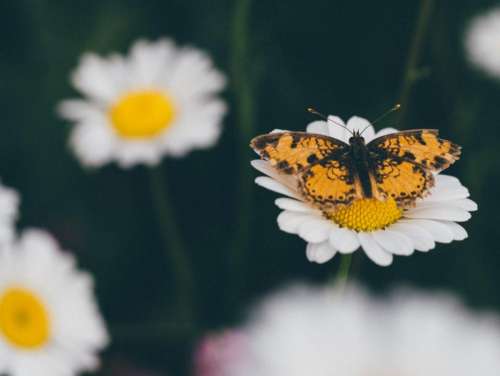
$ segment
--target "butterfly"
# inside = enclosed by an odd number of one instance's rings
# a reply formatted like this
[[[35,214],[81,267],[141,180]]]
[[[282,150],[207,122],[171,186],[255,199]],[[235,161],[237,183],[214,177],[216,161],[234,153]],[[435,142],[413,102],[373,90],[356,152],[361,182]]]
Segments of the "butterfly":
[[[282,173],[297,177],[299,190],[306,200],[323,208],[334,208],[340,205],[348,205],[358,199],[374,199],[384,201],[388,199],[394,199],[399,207],[404,208],[414,206],[417,199],[426,196],[434,183],[434,174],[446,169],[460,157],[461,147],[450,141],[439,138],[437,129],[415,129],[380,136],[366,144],[361,132],[353,131],[348,143],[325,135],[292,131],[275,132],[255,137],[250,145],[259,155]]]

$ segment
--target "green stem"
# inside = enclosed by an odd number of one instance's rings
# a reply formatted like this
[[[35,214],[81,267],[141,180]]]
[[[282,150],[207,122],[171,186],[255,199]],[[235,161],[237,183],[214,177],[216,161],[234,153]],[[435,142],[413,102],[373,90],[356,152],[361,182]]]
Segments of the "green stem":
[[[238,200],[239,206],[236,231],[229,252],[229,268],[232,275],[232,294],[238,294],[244,277],[242,274],[249,245],[251,216],[252,209],[251,205],[253,186],[252,176],[250,172],[249,162],[251,157],[249,145],[250,140],[254,135],[254,115],[253,86],[250,69],[251,57],[249,51],[249,25],[251,0],[238,0],[235,6],[232,23],[231,58],[231,80],[233,92],[235,96],[235,106],[238,136],[239,168],[239,185]]]
[[[401,113],[400,118],[402,123],[404,123],[411,94],[414,83],[418,80],[419,74],[418,69],[418,65],[420,61],[424,39],[425,38],[434,4],[434,0],[421,0],[419,12],[417,19],[416,27],[407,60],[400,95]]]
[[[176,305],[178,315],[188,322],[194,319],[194,280],[192,272],[192,266],[183,244],[177,224],[175,220],[168,196],[168,192],[163,173],[160,167],[150,169],[150,184],[155,208],[160,226],[160,230],[164,245],[167,260],[174,280],[176,291]]]
[[[338,270],[334,277],[331,280],[334,287],[340,291],[344,290],[347,283],[352,262],[352,253],[350,254],[345,254],[341,256],[340,263]]]

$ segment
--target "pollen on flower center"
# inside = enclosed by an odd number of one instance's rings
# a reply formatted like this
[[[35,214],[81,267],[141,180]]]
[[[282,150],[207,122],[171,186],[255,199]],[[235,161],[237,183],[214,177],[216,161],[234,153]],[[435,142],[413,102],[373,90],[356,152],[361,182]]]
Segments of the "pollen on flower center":
[[[22,288],[10,288],[0,293],[0,335],[2,335],[12,344],[18,347],[26,349],[35,349],[41,347],[49,340],[50,334],[50,322],[48,314],[44,305],[40,299],[30,291]]]
[[[381,201],[374,199],[359,199],[347,206],[343,206],[325,214],[326,216],[340,226],[345,227],[358,232],[367,232],[382,229],[395,222],[402,217],[403,212],[392,198],[385,201]]]
[[[124,96],[111,107],[109,114],[113,126],[120,136],[131,139],[141,139],[154,137],[169,127],[176,115],[176,110],[173,101],[166,93],[154,90],[145,90],[132,92]]]

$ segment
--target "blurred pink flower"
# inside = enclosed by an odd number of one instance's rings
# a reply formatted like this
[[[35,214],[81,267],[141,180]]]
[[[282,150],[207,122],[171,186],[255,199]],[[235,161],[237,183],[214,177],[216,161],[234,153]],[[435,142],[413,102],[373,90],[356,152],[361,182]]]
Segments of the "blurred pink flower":
[[[244,359],[247,347],[245,334],[241,331],[229,329],[218,333],[212,333],[202,338],[197,347],[194,354],[194,376],[231,376],[231,371],[232,367],[238,364]]]

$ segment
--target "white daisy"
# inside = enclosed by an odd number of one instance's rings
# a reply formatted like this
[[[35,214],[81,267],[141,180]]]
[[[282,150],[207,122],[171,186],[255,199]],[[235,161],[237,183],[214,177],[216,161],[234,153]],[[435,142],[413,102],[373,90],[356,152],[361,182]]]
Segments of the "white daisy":
[[[497,375],[500,368],[500,329],[498,317],[470,312],[452,296],[445,294],[427,295],[407,289],[399,291],[384,299],[376,299],[357,289],[349,289],[338,295],[335,291],[302,286],[287,290],[269,298],[257,309],[249,323],[242,329],[246,336],[246,354],[242,356],[239,365],[231,364],[232,371],[231,376],[301,376],[305,375],[324,376],[468,376],[473,375],[492,376]]]
[[[480,15],[473,18],[468,27],[465,34],[465,49],[469,60],[487,73],[495,77],[500,77],[500,8],[495,8],[486,13]]]
[[[216,96],[225,85],[225,77],[215,69],[208,55],[201,51],[188,47],[177,47],[169,38],[154,42],[141,40],[134,43],[128,56],[114,54],[107,57],[100,57],[92,53],[83,54],[79,65],[72,75],[72,84],[87,98],[63,101],[58,108],[61,116],[76,123],[70,139],[71,147],[85,166],[97,167],[115,160],[123,168],[137,164],[156,165],[164,155],[181,157],[193,149],[210,147],[215,144],[221,131],[221,119],[226,111],[225,103]]]
[[[75,260],[68,254],[62,253],[54,239],[46,232],[38,230],[30,230],[23,233],[20,238],[7,247],[0,250],[0,374],[5,373],[14,376],[36,376],[40,375],[63,376],[74,375],[81,371],[95,369],[99,363],[95,353],[107,345],[108,339],[104,324],[98,311],[93,294],[93,284],[91,275],[75,270]]]
[[[476,203],[469,199],[469,192],[455,177],[444,175],[435,175],[435,185],[428,196],[418,200],[415,207],[405,210],[398,208],[392,199],[385,202],[360,200],[342,209],[337,210],[335,215],[328,218],[317,208],[303,200],[299,191],[296,178],[279,172],[267,162],[262,160],[253,160],[252,166],[267,176],[257,177],[256,183],[268,189],[287,196],[276,200],[276,205],[283,210],[278,217],[278,224],[281,230],[298,235],[308,243],[306,249],[307,258],[312,262],[321,263],[328,262],[336,253],[346,254],[351,253],[362,247],[368,257],[380,266],[388,266],[393,262],[393,255],[411,255],[415,250],[425,252],[434,248],[436,242],[448,243],[454,240],[464,240],[468,235],[463,227],[456,222],[467,221],[471,216],[469,212],[477,209]],[[330,122],[317,121],[308,125],[307,132],[326,135],[348,143],[350,135],[346,130]],[[395,132],[393,128],[384,128],[377,133],[367,120],[359,117],[352,117],[345,126],[352,131],[367,128],[363,135],[366,143],[379,136]],[[341,118],[330,116],[334,122],[344,124]]]
[[[14,237],[15,231],[15,223],[18,217],[19,201],[19,196],[17,192],[13,189],[4,186],[0,184],[0,247],[12,241]]]

